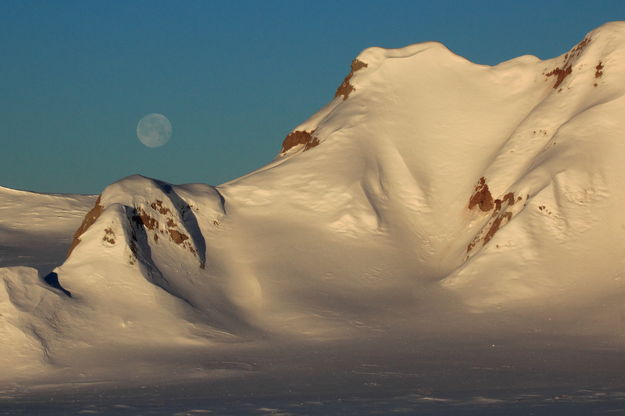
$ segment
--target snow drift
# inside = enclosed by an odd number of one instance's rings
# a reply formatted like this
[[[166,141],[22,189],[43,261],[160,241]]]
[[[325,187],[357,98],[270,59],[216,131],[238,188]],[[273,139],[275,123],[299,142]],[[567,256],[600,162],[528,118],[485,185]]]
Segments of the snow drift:
[[[122,179],[106,188],[91,208],[83,206],[84,222],[66,230],[64,248],[71,247],[68,258],[54,270],[10,264],[0,270],[0,363],[4,380],[41,375],[45,369],[71,373],[86,368],[133,362],[139,354],[172,351],[217,350],[225,345],[270,346],[285,340],[304,342],[353,339],[388,330],[478,334],[494,329],[517,335],[543,331],[614,339],[621,335],[625,284],[624,260],[625,152],[625,23],[609,23],[590,33],[566,54],[546,61],[527,55],[493,66],[476,65],[433,42],[396,49],[369,48],[361,53],[332,101],[286,137],[279,155],[269,165],[218,187],[200,184],[174,185],[139,176]],[[1,195],[3,201],[14,201],[12,191]],[[13,218],[4,216],[1,223],[10,224]]]

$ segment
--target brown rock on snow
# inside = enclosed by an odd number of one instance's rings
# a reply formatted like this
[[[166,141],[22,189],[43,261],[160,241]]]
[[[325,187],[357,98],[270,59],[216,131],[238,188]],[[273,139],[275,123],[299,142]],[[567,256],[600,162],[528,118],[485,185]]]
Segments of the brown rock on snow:
[[[79,237],[94,223],[101,214],[103,208],[100,204],[101,200],[101,196],[98,197],[94,206],[85,216],[82,223],[77,230],[74,235],[73,240],[68,250],[67,257],[69,257],[73,250],[81,241]]]
[[[580,56],[585,47],[590,43],[591,39],[590,38],[586,38],[565,55],[564,63],[561,68],[557,67],[551,71],[545,74],[546,78],[553,76],[556,78],[553,88],[556,89],[560,86],[566,77],[572,73],[572,62],[573,58]]]
[[[343,96],[343,101],[347,99],[351,92],[356,89],[351,85],[350,81],[356,71],[357,71],[368,66],[369,65],[357,59],[354,59],[351,64],[351,70],[349,74],[345,78],[340,86],[336,89],[335,97]]]
[[[281,153],[285,153],[290,149],[298,145],[305,144],[304,151],[306,151],[313,147],[317,146],[319,143],[319,139],[313,136],[314,131],[310,132],[304,131],[295,131],[288,134],[284,140],[282,144],[282,148]]]
[[[476,205],[479,206],[480,210],[486,212],[490,211],[494,206],[494,202],[491,194],[487,185],[484,177],[481,177],[478,184],[475,188],[474,192],[470,199],[468,208],[473,209]]]

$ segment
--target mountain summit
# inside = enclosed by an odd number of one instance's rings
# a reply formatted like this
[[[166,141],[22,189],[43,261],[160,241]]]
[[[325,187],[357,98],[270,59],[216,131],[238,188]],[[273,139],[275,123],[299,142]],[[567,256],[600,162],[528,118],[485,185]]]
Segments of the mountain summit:
[[[288,134],[272,163],[218,187],[201,184],[175,185],[135,175],[108,186],[86,213],[81,225],[67,232],[68,257],[51,272],[18,266],[0,268],[0,364],[4,370],[0,379],[13,380],[61,371],[109,374],[111,363],[136,363],[136,356],[163,356],[176,363],[178,352],[220,351],[228,345],[267,348],[277,345],[365,339],[375,333],[400,332],[483,334],[495,330],[516,336],[534,331],[612,338],[620,335],[625,291],[624,187],[625,177],[625,23],[609,23],[590,33],[564,55],[544,61],[526,55],[494,66],[476,65],[432,41],[397,49],[368,48],[357,56],[331,102]],[[16,195],[2,191],[2,201],[11,201]]]

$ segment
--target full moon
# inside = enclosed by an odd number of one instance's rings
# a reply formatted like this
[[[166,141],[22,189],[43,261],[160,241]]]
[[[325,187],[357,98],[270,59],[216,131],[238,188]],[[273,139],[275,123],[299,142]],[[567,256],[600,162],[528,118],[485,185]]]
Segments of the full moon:
[[[152,113],[143,117],[139,122],[136,129],[137,137],[145,146],[153,148],[162,146],[170,140],[172,133],[172,126],[169,120],[164,115],[156,113]]]

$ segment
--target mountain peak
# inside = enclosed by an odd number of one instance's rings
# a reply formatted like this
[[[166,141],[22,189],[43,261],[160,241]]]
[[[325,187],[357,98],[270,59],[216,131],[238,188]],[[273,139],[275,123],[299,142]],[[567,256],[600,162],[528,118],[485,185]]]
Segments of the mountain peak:
[[[216,187],[203,184],[175,185],[136,175],[107,186],[75,234],[75,243],[66,261],[54,270],[58,285],[72,294],[71,298],[45,284],[32,269],[15,268],[5,271],[0,320],[11,318],[11,343],[35,328],[42,360],[69,360],[64,354],[99,338],[109,348],[140,348],[148,343],[178,351],[192,347],[210,348],[218,343],[252,340],[300,342],[365,339],[375,328],[453,333],[458,330],[480,331],[499,322],[500,315],[513,316],[522,336],[539,326],[584,335],[612,336],[620,325],[623,259],[625,243],[617,231],[623,229],[625,128],[622,110],[625,103],[625,23],[611,23],[596,29],[561,56],[542,61],[528,55],[493,66],[475,65],[433,41],[397,49],[368,48],[357,56],[334,98],[321,110],[295,128],[284,141],[279,156],[268,165],[241,178]],[[585,310],[573,325],[569,310]]]

